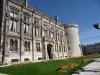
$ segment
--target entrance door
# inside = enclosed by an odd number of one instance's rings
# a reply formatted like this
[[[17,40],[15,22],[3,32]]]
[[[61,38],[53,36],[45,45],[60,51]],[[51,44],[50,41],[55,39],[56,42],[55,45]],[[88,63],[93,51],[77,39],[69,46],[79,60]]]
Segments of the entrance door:
[[[48,44],[47,46],[47,50],[49,58],[50,59],[52,59],[52,51],[51,53],[52,44]]]

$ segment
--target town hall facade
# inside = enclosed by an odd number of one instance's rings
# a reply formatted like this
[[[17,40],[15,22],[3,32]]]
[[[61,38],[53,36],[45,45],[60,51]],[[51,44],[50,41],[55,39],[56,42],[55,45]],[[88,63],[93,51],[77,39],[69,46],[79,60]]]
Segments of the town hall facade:
[[[34,61],[44,60],[57,59],[61,59],[71,57],[81,56],[80,39],[80,38],[78,30],[78,25],[76,24],[70,24],[62,23],[58,21],[58,17],[56,15],[54,18],[49,16],[45,13],[33,6],[29,5],[27,0],[1,0],[0,9],[1,13],[0,11],[0,62],[2,62],[5,64],[11,64],[15,62]]]

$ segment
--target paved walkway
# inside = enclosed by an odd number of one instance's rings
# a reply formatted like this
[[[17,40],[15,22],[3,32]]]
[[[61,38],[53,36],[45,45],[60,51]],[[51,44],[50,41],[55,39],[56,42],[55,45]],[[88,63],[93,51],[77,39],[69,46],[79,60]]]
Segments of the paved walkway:
[[[76,71],[78,72],[76,72],[71,75],[100,75],[100,58],[97,58],[92,60],[96,60],[95,61],[82,68],[83,69]]]
[[[7,75],[9,74],[4,74],[0,73],[0,75]]]

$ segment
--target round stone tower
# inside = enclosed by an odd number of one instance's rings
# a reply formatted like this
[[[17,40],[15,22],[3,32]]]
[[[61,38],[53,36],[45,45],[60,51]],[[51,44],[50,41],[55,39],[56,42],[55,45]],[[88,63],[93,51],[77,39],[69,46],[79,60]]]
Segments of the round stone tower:
[[[80,38],[78,30],[78,25],[76,24],[65,24],[64,23],[66,36],[67,40],[68,48],[69,57],[74,57],[81,56],[82,52],[81,54],[80,42]]]

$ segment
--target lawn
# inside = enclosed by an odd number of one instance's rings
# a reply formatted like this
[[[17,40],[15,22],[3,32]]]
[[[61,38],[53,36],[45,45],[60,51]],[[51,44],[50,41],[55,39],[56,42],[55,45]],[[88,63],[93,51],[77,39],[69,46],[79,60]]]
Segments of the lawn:
[[[70,59],[65,59],[63,60],[56,60],[41,62],[35,63],[23,65],[16,66],[12,66],[1,68],[0,69],[0,73],[3,73],[11,75],[69,75],[71,74],[67,74],[71,71],[67,72],[56,72],[56,69],[62,66],[64,66],[70,63],[76,63],[81,67],[89,63],[90,62],[82,63],[80,61],[81,59],[76,60]]]

